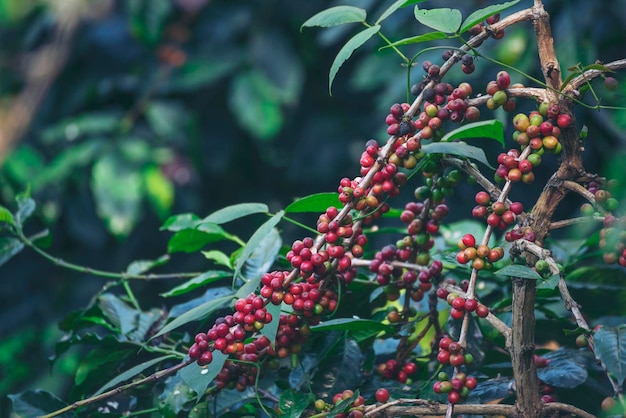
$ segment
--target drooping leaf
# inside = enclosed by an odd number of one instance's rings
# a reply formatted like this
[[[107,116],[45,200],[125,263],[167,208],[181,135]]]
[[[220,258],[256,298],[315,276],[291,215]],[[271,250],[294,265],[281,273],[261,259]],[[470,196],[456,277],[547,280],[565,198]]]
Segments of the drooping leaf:
[[[392,43],[381,48],[382,49],[399,46],[412,44],[430,41],[435,40],[448,38],[448,36],[445,32],[435,31],[437,32],[432,32],[416,36],[405,38],[398,41]]]
[[[493,274],[500,275],[504,275],[514,277],[524,278],[529,279],[533,279],[537,280],[542,278],[537,271],[532,268],[528,266],[521,265],[513,264],[500,269]]]
[[[257,229],[247,242],[246,245],[237,259],[235,263],[235,279],[241,275],[242,268],[246,262],[253,254],[257,248],[270,232],[280,221],[284,213],[283,211],[279,211]]]
[[[414,13],[416,20],[422,24],[435,30],[447,33],[455,33],[459,28],[461,24],[462,18],[461,12],[459,10],[447,8],[440,8],[427,10],[425,9],[421,9],[417,6],[415,6]]]
[[[352,338],[340,338],[338,332],[329,333],[325,341],[319,365],[314,375],[311,380],[311,387],[315,395],[319,398],[331,397],[336,393],[357,386],[362,376],[361,369],[364,357],[357,343]]]
[[[185,229],[193,229],[199,224],[200,218],[194,214],[189,213],[185,214],[182,214],[170,216],[161,227],[160,230],[167,230],[175,232]]]
[[[126,268],[125,272],[130,275],[137,275],[142,274],[149,270],[162,265],[166,264],[170,259],[169,255],[166,254],[154,260],[137,260],[133,262]]]
[[[207,222],[217,224],[223,224],[249,215],[261,213],[267,213],[269,209],[266,204],[260,203],[242,203],[225,207],[214,212],[203,219],[202,222]]]
[[[597,358],[602,361],[610,373],[614,375],[620,386],[626,378],[626,323],[615,327],[604,326],[595,331],[593,335],[593,339]]]
[[[217,270],[212,270],[203,273],[179,285],[164,293],[159,295],[166,298],[169,297],[178,296],[189,292],[197,288],[202,287],[225,278],[232,277],[232,272]]]
[[[364,22],[367,16],[366,10],[352,6],[336,6],[324,10],[316,14],[308,19],[302,24],[301,29],[304,27],[330,27],[348,23]]]
[[[310,195],[296,200],[290,204],[284,209],[285,213],[297,213],[312,212],[317,213],[324,212],[327,208],[331,206],[339,208],[343,206],[339,200],[339,194],[334,192],[330,192],[326,193],[319,193]]]
[[[136,376],[154,365],[175,357],[172,355],[166,355],[142,363],[133,367],[117,376],[101,387],[92,395],[95,396],[101,394],[109,389],[114,387],[123,382]]]
[[[106,376],[103,372],[109,373],[116,368],[117,368],[121,361],[131,355],[135,354],[137,350],[130,348],[120,348],[114,349],[108,346],[102,346],[88,352],[83,358],[75,373],[75,384],[80,385],[90,378],[88,384],[89,386],[100,381],[102,377]],[[92,377],[97,376],[97,378]]]
[[[17,394],[11,394],[7,396],[11,400],[13,412],[18,418],[27,418],[45,415],[52,412],[63,408],[68,405],[52,394],[48,392],[40,390],[28,390]],[[58,416],[62,418],[68,418],[74,415],[70,412]]]
[[[491,167],[483,150],[480,148],[459,142],[434,142],[423,146],[422,149],[426,154],[448,154],[471,158],[484,164],[489,167]]]
[[[17,211],[14,215],[14,219],[15,223],[19,226],[23,225],[26,220],[32,215],[36,207],[35,201],[29,197],[29,193],[23,194],[17,196],[16,200],[18,207]]]
[[[129,335],[137,326],[139,311],[131,307],[116,296],[110,293],[105,293],[98,298],[98,305],[104,314],[120,331],[122,335]]]
[[[342,65],[352,54],[355,50],[361,46],[373,36],[380,31],[380,25],[374,25],[360,32],[351,38],[341,49],[333,61],[329,74],[329,92],[332,96],[332,85],[336,75]]]
[[[156,165],[152,165],[143,170],[143,180],[147,198],[155,212],[159,217],[160,219],[164,219],[169,215],[174,202],[175,189],[172,181],[167,178]]]
[[[14,225],[14,220],[13,215],[8,209],[3,206],[0,206],[0,223],[6,223],[10,225]]]
[[[322,322],[318,325],[310,327],[312,331],[318,332],[321,331],[360,331],[365,330],[377,333],[383,332],[388,333],[393,333],[394,329],[391,327],[378,321],[365,319],[345,318],[341,318]]]
[[[206,259],[210,260],[216,263],[216,264],[224,266],[230,269],[233,269],[233,266],[230,257],[223,252],[218,250],[212,250],[208,251],[203,251],[202,253]]]
[[[448,133],[442,138],[441,142],[448,142],[461,139],[463,140],[467,139],[484,138],[494,139],[504,146],[504,135],[503,124],[499,120],[493,119],[494,120],[480,121],[466,124]]]
[[[253,280],[259,278],[268,271],[278,256],[282,243],[282,239],[279,232],[276,228],[272,228],[260,242],[257,247],[248,258],[242,267],[241,274],[249,280]]]
[[[402,7],[406,6],[407,1],[405,0],[397,0],[389,6],[380,16],[376,21],[375,24],[379,24],[384,20],[391,15],[397,10]]]
[[[158,337],[190,322],[200,320],[206,317],[216,310],[223,306],[233,298],[230,294],[204,303],[192,309],[177,317],[166,325],[156,334],[152,338]]]
[[[518,3],[520,0],[515,0],[504,3],[493,5],[477,10],[472,13],[464,20],[461,28],[460,33],[466,32],[475,25],[480,23],[487,18],[503,11]]]
[[[271,343],[273,348],[274,347],[279,324],[280,315],[281,311],[281,305],[276,305],[269,303],[266,307],[268,313],[272,314],[272,321],[264,325],[264,326],[261,330],[261,334],[267,337]]]
[[[24,244],[20,242],[17,238],[7,237],[0,237],[0,267],[5,263],[11,258],[18,253],[24,248]]]
[[[293,389],[290,389],[285,391],[281,394],[278,406],[282,416],[288,418],[299,418],[303,412],[304,412],[311,401],[311,397],[309,395]]]
[[[194,390],[199,398],[205,392],[211,382],[221,370],[228,356],[220,351],[216,350],[213,353],[213,360],[208,366],[204,367],[198,366],[197,363],[193,363],[182,369],[178,372],[183,380],[190,388]]]

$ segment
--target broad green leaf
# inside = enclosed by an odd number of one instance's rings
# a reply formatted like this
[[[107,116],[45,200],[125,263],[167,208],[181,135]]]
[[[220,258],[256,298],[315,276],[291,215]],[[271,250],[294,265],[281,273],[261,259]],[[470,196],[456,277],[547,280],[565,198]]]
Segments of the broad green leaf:
[[[153,165],[146,168],[143,172],[143,177],[144,185],[147,197],[157,215],[158,215],[161,220],[168,216],[173,205],[175,190],[173,183],[165,176],[157,166]]]
[[[66,119],[42,131],[42,142],[51,143],[59,141],[73,141],[82,136],[93,136],[111,133],[119,128],[119,123],[122,117],[121,113],[107,111],[103,112],[86,112],[82,113],[77,116]]]
[[[11,258],[18,253],[24,248],[24,244],[19,241],[18,239],[9,237],[0,237],[0,266],[7,262]]]
[[[117,154],[109,153],[100,158],[94,165],[92,171],[91,185],[95,200],[98,215],[103,218],[110,232],[117,236],[127,236],[138,221],[141,207],[141,200],[143,193],[143,184],[140,173],[126,161],[122,159]]]
[[[196,411],[195,418],[208,418],[208,408],[203,411],[198,411],[199,405],[194,405],[189,411],[188,404],[196,399],[196,394],[182,378],[179,373],[166,378],[163,382],[162,389],[158,397],[159,402],[157,407],[159,416],[166,417],[175,417],[180,416],[181,411],[185,410],[189,412]],[[190,418],[195,415],[185,414],[186,418]]]
[[[232,295],[227,295],[204,303],[190,310],[179,316],[166,325],[155,335],[151,339],[158,337],[190,322],[200,320],[206,317],[216,310],[220,308],[230,301],[232,300]]]
[[[83,357],[81,362],[76,371],[74,381],[75,385],[80,385],[88,379],[88,377],[96,375],[102,375],[104,370],[108,368],[107,372],[119,365],[121,361],[132,355],[136,355],[136,350],[131,348],[115,349],[109,346],[102,346],[90,351]],[[87,382],[87,384],[91,384],[93,382]]]
[[[610,373],[614,375],[620,387],[626,378],[626,323],[615,327],[603,326],[594,332],[593,337],[595,352],[598,359],[602,361]]]
[[[99,395],[109,389],[114,387],[123,382],[134,377],[140,373],[156,364],[160,363],[176,356],[172,355],[166,355],[145,362],[135,366],[117,376],[104,385],[93,394],[93,396]]]
[[[392,47],[425,42],[435,40],[448,38],[447,34],[443,32],[438,31],[436,32],[432,32],[416,36],[405,38],[385,46],[380,49],[383,49]]]
[[[422,149],[426,154],[448,154],[471,158],[484,164],[489,167],[491,167],[482,149],[477,147],[471,146],[461,142],[435,142],[423,146]]]
[[[335,6],[322,11],[309,18],[309,19],[302,24],[301,31],[303,27],[330,27],[348,23],[364,22],[367,16],[366,10],[352,6]]]
[[[159,295],[162,297],[171,297],[185,294],[197,288],[202,287],[214,282],[228,277],[232,277],[232,272],[218,270],[206,271],[200,275],[193,278],[184,283],[179,285],[168,291]]]
[[[18,208],[15,214],[14,219],[15,223],[19,226],[23,225],[26,220],[31,216],[34,211],[36,207],[35,201],[27,195],[23,194],[16,197]]]
[[[351,38],[341,49],[335,58],[331,67],[329,75],[329,92],[332,96],[332,85],[335,77],[338,71],[345,61],[351,56],[354,51],[362,45],[380,30],[380,25],[375,25],[360,32]]]
[[[344,331],[360,331],[364,330],[391,333],[395,332],[393,328],[380,322],[372,320],[365,319],[341,318],[322,322],[321,324],[311,327],[311,331],[335,331],[339,330]]]
[[[183,66],[175,70],[166,87],[168,91],[189,91],[206,86],[228,75],[240,62],[239,56],[230,53],[214,57],[208,57],[196,58],[187,60]]]
[[[8,209],[3,206],[0,206],[0,223],[5,222],[3,223],[7,223],[10,225],[14,225],[14,219],[12,214]]]
[[[153,268],[166,264],[170,259],[169,255],[164,255],[154,260],[138,260],[133,262],[126,268],[125,272],[130,275],[138,275],[143,273]]]
[[[339,194],[334,192],[329,192],[327,193],[318,193],[301,198],[291,203],[284,209],[285,213],[296,213],[311,212],[320,213],[326,211],[327,208],[331,206],[339,208],[343,206],[339,199]]]
[[[131,307],[116,296],[110,293],[105,293],[98,298],[98,305],[106,317],[120,330],[121,334],[126,336],[136,329],[139,311]]]
[[[272,228],[264,237],[245,262],[241,270],[241,275],[249,280],[259,278],[268,271],[278,256],[282,243],[282,239],[279,232],[276,228]]]
[[[220,351],[215,350],[213,353],[213,361],[208,366],[204,367],[197,365],[197,363],[193,363],[178,372],[183,380],[199,397],[203,395],[209,385],[222,369],[222,368],[228,357],[228,356]]]
[[[237,238],[228,233],[216,224],[207,223],[203,223],[196,229],[184,229],[177,232],[170,239],[168,243],[168,253],[179,252],[185,252],[189,253],[197,251],[201,249],[207,244],[224,240],[231,240],[237,242]]]
[[[415,17],[420,23],[437,31],[448,33],[456,33],[460,26],[462,21],[462,16],[459,10],[447,8],[440,8],[427,10],[425,9],[421,9],[417,6],[415,6],[414,13]]]
[[[63,408],[68,405],[51,393],[40,390],[28,390],[17,394],[11,394],[7,395],[12,404],[12,411],[15,416],[19,418],[25,418],[41,416]],[[62,418],[67,418],[74,415],[67,413],[59,416]]]
[[[468,16],[463,22],[460,32],[461,33],[465,32],[471,28],[475,25],[480,23],[487,18],[503,11],[519,2],[519,0],[515,0],[504,3],[492,5],[475,11]]]
[[[528,266],[520,265],[516,264],[512,264],[503,268],[499,270],[494,273],[496,275],[502,275],[521,278],[532,279],[541,279],[542,277],[532,268]]]
[[[281,310],[281,305],[276,305],[269,303],[266,307],[268,313],[272,314],[272,322],[265,324],[261,330],[261,334],[267,337],[271,343],[272,347],[274,347],[278,328]]]
[[[441,142],[447,142],[462,139],[487,138],[497,140],[504,148],[504,131],[502,122],[496,119],[492,120],[469,123],[458,128],[448,133],[442,138]]]
[[[406,6],[407,1],[405,0],[397,0],[387,8],[376,21],[375,24],[379,24],[397,10],[402,7]]]
[[[547,279],[540,282],[537,286],[537,290],[543,290],[541,289],[549,290],[553,290],[557,287],[560,280],[560,276],[559,274],[556,274],[552,275]]]
[[[281,413],[281,417],[290,418],[299,418],[306,409],[312,400],[311,396],[291,388],[281,394],[278,406]]]
[[[209,251],[203,251],[202,253],[207,259],[215,262],[216,264],[224,266],[230,269],[233,269],[232,263],[230,257],[221,251],[217,250],[211,250]]]
[[[258,228],[250,238],[235,263],[235,272],[234,277],[236,278],[241,275],[241,270],[244,264],[253,254],[256,248],[259,246],[266,236],[281,220],[284,212],[280,211],[273,216]]]
[[[231,85],[228,104],[239,125],[255,138],[266,141],[275,137],[282,128],[284,121],[281,105],[281,95],[277,88],[257,69],[237,73]]]
[[[186,214],[182,214],[170,216],[161,227],[160,230],[167,230],[175,232],[185,229],[193,229],[197,226],[201,219],[195,214],[188,213]]]
[[[265,204],[259,203],[242,203],[225,207],[216,211],[204,218],[202,222],[208,222],[216,224],[221,224],[253,214],[266,213],[270,210]]]

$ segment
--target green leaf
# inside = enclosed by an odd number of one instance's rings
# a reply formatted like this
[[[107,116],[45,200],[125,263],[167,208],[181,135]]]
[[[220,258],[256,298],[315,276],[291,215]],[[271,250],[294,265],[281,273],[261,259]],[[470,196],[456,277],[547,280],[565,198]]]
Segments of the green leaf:
[[[351,56],[354,51],[362,45],[380,30],[380,25],[375,25],[360,32],[351,38],[341,49],[334,60],[329,73],[329,92],[332,96],[332,85],[335,77],[338,71],[345,61]]]
[[[537,290],[544,289],[549,290],[553,290],[557,287],[560,280],[560,276],[559,274],[555,274],[553,275],[552,275],[547,279],[540,282],[537,286]]]
[[[382,49],[399,46],[424,42],[435,40],[448,38],[447,34],[443,32],[438,31],[436,32],[432,32],[412,37],[404,38],[391,44],[385,46],[380,49]]]
[[[326,193],[320,193],[314,194],[298,199],[290,204],[284,209],[285,213],[296,213],[313,212],[318,213],[326,211],[327,208],[331,206],[339,208],[343,206],[339,199],[339,194],[334,192],[330,192]]]
[[[464,139],[487,138],[497,140],[504,148],[504,131],[502,122],[496,119],[492,120],[469,123],[458,128],[448,133],[442,138],[441,142],[448,142],[460,139]]]
[[[18,253],[24,248],[24,244],[19,241],[18,239],[9,237],[0,237],[0,266],[7,262],[11,258]]]
[[[598,359],[602,361],[610,373],[614,375],[620,387],[626,378],[626,323],[615,327],[603,326],[594,332],[593,337],[595,352]]]
[[[39,190],[46,185],[57,183],[65,180],[73,174],[82,173],[80,169],[88,165],[101,149],[104,143],[101,139],[92,139],[76,144],[68,148],[55,157],[48,165],[44,167],[32,181],[33,190]]]
[[[134,37],[143,42],[150,45],[156,44],[160,38],[167,19],[173,7],[173,3],[168,0],[127,0],[126,3],[128,12],[130,16],[131,30]]]
[[[268,313],[272,314],[272,321],[265,324],[260,333],[268,338],[271,343],[272,347],[274,347],[279,324],[281,309],[281,305],[276,305],[269,303],[266,307]]]
[[[161,220],[168,216],[173,205],[175,190],[173,183],[166,177],[155,164],[144,169],[143,174],[144,185],[147,197],[157,215],[158,215]]]
[[[3,223],[7,223],[10,225],[14,225],[14,219],[12,214],[8,209],[3,206],[0,205],[0,223],[5,222]]]
[[[159,295],[165,298],[185,294],[197,288],[202,287],[225,278],[232,277],[232,272],[218,270],[206,271],[200,275],[193,278],[184,283],[179,285],[168,291]]]
[[[18,208],[14,218],[16,225],[22,226],[27,219],[32,215],[36,207],[35,201],[26,194],[21,194],[16,197],[16,201],[18,205]]]
[[[177,232],[171,237],[168,243],[168,253],[179,252],[185,252],[189,253],[197,251],[201,249],[207,244],[224,240],[231,240],[237,242],[237,238],[228,233],[216,224],[207,223],[203,223],[196,229],[184,229]]]
[[[204,367],[197,365],[197,363],[193,363],[178,372],[183,380],[199,397],[203,395],[209,385],[222,369],[222,368],[228,357],[227,355],[222,353],[221,351],[215,350],[213,353],[213,360],[208,366]]]
[[[136,329],[139,311],[131,307],[116,296],[109,293],[105,293],[98,298],[98,305],[106,317],[120,330],[121,334],[126,336]]]
[[[364,22],[367,16],[366,10],[352,6],[335,6],[322,11],[309,18],[309,19],[302,24],[301,31],[303,27],[330,27],[348,23]]]
[[[393,333],[394,329],[391,327],[378,321],[365,319],[341,318],[322,322],[318,325],[310,327],[311,331],[361,331],[365,330],[378,333],[382,332],[389,333]]]
[[[125,273],[132,275],[138,275],[156,267],[166,264],[170,259],[169,255],[164,255],[154,260],[137,260],[133,262],[126,268]]]
[[[40,390],[28,390],[17,394],[11,394],[7,396],[11,400],[13,412],[17,418],[27,418],[45,415],[52,412],[63,408],[68,405],[60,399],[48,392]],[[65,418],[73,416],[73,413],[66,413],[58,417]]]
[[[278,406],[281,413],[281,417],[290,418],[299,418],[306,409],[312,400],[311,396],[291,388],[285,391],[281,394]]]
[[[235,54],[228,53],[213,57],[208,57],[196,58],[187,60],[183,66],[175,70],[167,86],[167,91],[191,91],[211,84],[230,74],[240,63],[240,57]]]
[[[193,229],[197,226],[201,219],[195,214],[188,213],[186,214],[182,214],[170,216],[161,227],[160,230],[167,230],[175,232],[185,229]]]
[[[435,142],[423,146],[422,149],[426,154],[448,154],[471,158],[484,164],[489,167],[491,167],[482,149],[477,147],[471,146],[461,142]]]
[[[499,270],[494,273],[496,275],[502,275],[521,278],[532,279],[541,279],[542,277],[532,268],[528,266],[520,265],[516,264],[512,264],[503,268]]]
[[[239,125],[251,135],[258,139],[267,141],[275,137],[282,128],[284,121],[281,105],[281,95],[274,85],[258,70],[250,70],[242,72],[238,72],[231,85],[228,104]]]
[[[54,142],[67,141],[74,141],[82,136],[93,136],[111,133],[119,128],[119,123],[122,117],[121,113],[107,111],[105,112],[86,112],[82,113],[77,116],[66,119],[42,131],[42,141],[49,144]]]
[[[241,275],[241,270],[244,264],[253,254],[256,249],[270,232],[281,220],[284,212],[280,211],[273,216],[258,228],[250,238],[235,263],[235,272],[234,277],[236,278]]]
[[[207,259],[215,262],[216,264],[224,266],[230,269],[233,269],[233,266],[231,260],[228,255],[227,255],[221,251],[217,250],[211,250],[209,251],[203,251],[202,253]]]
[[[90,375],[102,375],[104,370],[110,371],[118,366],[120,362],[132,355],[136,355],[136,350],[131,348],[117,349],[107,346],[102,346],[88,352],[83,358],[75,373],[75,384],[80,385],[87,380]],[[88,382],[89,384],[93,382]]]
[[[459,29],[462,19],[461,11],[455,9],[445,8],[432,9],[428,10],[424,9],[420,9],[417,5],[414,10],[414,14],[417,21],[424,25],[441,32],[450,33],[454,33]]]
[[[395,2],[386,9],[376,21],[375,24],[379,24],[388,17],[401,7],[405,7],[407,2],[406,0],[396,0]]]
[[[481,22],[487,18],[503,11],[519,2],[519,0],[515,0],[504,3],[492,5],[475,11],[472,13],[464,20],[459,33],[463,33],[467,31],[475,25]]]
[[[151,339],[158,337],[190,322],[201,320],[220,308],[228,302],[232,300],[232,295],[227,295],[204,303],[190,310],[179,316],[166,325],[157,333]]]
[[[249,215],[261,213],[267,213],[269,209],[266,204],[258,203],[242,203],[225,207],[216,211],[204,218],[202,222],[208,222],[216,224],[223,224]]]
[[[122,373],[117,376],[104,385],[93,394],[93,396],[99,395],[109,389],[114,387],[123,382],[136,376],[140,373],[156,364],[160,363],[176,356],[172,355],[166,355],[145,362],[135,366],[125,372]]]
[[[188,111],[181,103],[170,101],[152,101],[147,104],[145,113],[147,122],[156,135],[163,139],[170,140],[179,138],[183,135],[185,126],[188,120]]]
[[[248,281],[259,278],[268,271],[278,256],[282,243],[282,239],[279,232],[276,228],[272,228],[262,240],[244,264],[241,271],[243,277],[247,277]]]
[[[116,154],[107,153],[93,165],[91,183],[98,215],[104,219],[110,232],[117,236],[128,236],[138,220],[141,207],[141,200],[143,193],[143,184],[140,173],[133,168],[129,163]]]

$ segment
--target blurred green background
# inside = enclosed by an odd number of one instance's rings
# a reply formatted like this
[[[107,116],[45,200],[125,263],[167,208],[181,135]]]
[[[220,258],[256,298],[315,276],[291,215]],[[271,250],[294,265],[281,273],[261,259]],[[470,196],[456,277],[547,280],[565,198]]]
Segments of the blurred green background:
[[[191,212],[203,216],[225,205],[250,201],[266,202],[272,210],[280,209],[297,197],[336,189],[339,179],[357,175],[359,156],[368,138],[385,139],[384,118],[391,103],[406,101],[407,72],[390,50],[379,51],[379,40],[371,40],[346,63],[335,80],[332,97],[328,92],[328,71],[336,52],[359,27],[348,25],[324,30],[299,27],[307,18],[329,6],[348,3],[367,9],[370,16],[377,17],[392,1],[185,0],[0,0],[0,204],[13,209],[15,196],[28,189],[38,203],[37,216],[26,229],[33,234],[47,227],[51,230],[50,252],[66,260],[104,270],[121,271],[134,259],[154,259],[166,252],[167,235],[158,229],[169,214]],[[40,386],[62,396],[78,361],[79,352],[62,358],[51,375],[46,359],[53,354],[54,342],[62,335],[55,325],[66,313],[85,305],[106,280],[59,268],[26,250],[0,267],[0,395]],[[546,0],[545,4],[553,19],[553,31],[561,68],[626,57],[626,0]],[[577,108],[577,127],[588,126],[586,162],[588,170],[623,178],[626,137],[626,112]],[[539,78],[531,23],[510,30],[502,41],[487,41],[481,52]],[[386,20],[382,31],[393,40],[424,33],[408,7]],[[482,90],[500,68],[484,60],[477,60],[477,72],[468,78],[457,69],[449,73],[448,82],[470,79],[476,93]],[[168,264],[167,271],[198,271],[206,261],[201,257],[180,257]],[[423,7],[461,7],[465,16],[490,1],[429,1]],[[606,92],[599,81],[592,84],[607,105],[624,106],[625,83],[615,92]],[[536,185],[517,198],[530,202],[557,161],[554,157],[538,170]],[[452,202],[458,217],[472,202],[473,190],[458,190]],[[578,201],[572,200],[557,215],[562,217],[577,211]],[[157,295],[159,282],[145,283],[145,291]],[[412,71],[411,83],[419,81],[423,74],[420,66]],[[438,63],[439,51],[422,56]],[[531,83],[518,74],[512,74],[513,82]],[[522,0],[513,10],[530,6],[531,0]],[[534,103],[519,104],[518,110],[532,110]],[[422,46],[408,46],[406,54],[415,54]],[[302,231],[285,227],[287,233],[297,237]],[[2,395],[0,416],[9,408]],[[489,149],[493,162],[499,149]],[[502,113],[494,116],[508,122]]]

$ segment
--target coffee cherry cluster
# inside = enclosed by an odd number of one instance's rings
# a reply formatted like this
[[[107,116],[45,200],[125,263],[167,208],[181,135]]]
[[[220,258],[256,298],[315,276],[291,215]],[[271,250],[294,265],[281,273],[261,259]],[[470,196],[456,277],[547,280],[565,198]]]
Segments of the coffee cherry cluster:
[[[611,190],[614,190],[617,185],[616,181],[610,180],[604,188],[599,182],[593,181],[588,183],[587,188],[588,191],[593,194],[596,204],[597,204],[609,211],[615,211],[619,206],[619,201],[612,196]],[[589,204],[584,204],[581,208],[584,215],[590,216],[594,214],[593,206]]]
[[[404,114],[409,110],[410,106],[408,103],[395,103],[390,108],[390,112],[387,116],[385,121],[388,126],[387,133],[394,136],[403,136],[411,134],[416,131],[416,126],[408,115]]]
[[[505,153],[500,153],[497,160],[499,165],[495,173],[495,178],[496,182],[501,183],[509,180],[513,182],[517,182],[521,181],[527,184],[532,183],[534,180],[535,176],[532,170],[535,165],[538,165],[541,161],[540,156],[536,154],[531,154],[528,158],[520,159],[520,152],[516,149],[512,149]]]
[[[475,200],[477,204],[472,211],[472,216],[476,218],[485,218],[489,226],[496,228],[505,229],[516,221],[517,215],[523,214],[523,205],[519,202],[513,202],[508,206],[503,202],[498,201],[491,203],[491,199],[488,193],[484,191],[480,191],[475,196]]]
[[[511,82],[510,75],[505,71],[499,71],[496,76],[496,80],[488,82],[486,91],[491,97],[487,100],[486,105],[487,109],[494,110],[501,107],[508,112],[515,110],[515,102],[508,96],[507,89],[512,88],[523,87],[520,85],[515,85],[511,86]]]
[[[462,319],[466,312],[476,312],[477,317],[484,318],[489,315],[489,308],[486,306],[480,303],[475,299],[471,298],[466,298],[454,293],[449,293],[445,298],[447,302],[451,307],[450,316],[454,319]]]
[[[292,306],[295,315],[302,316],[306,318],[318,317],[312,320],[319,323],[319,316],[332,313],[337,309],[337,293],[329,288],[321,291],[319,282],[309,283],[304,283],[295,283],[290,285],[289,291],[285,293],[284,302]],[[313,322],[309,319],[309,323]]]
[[[410,376],[417,372],[417,365],[413,362],[407,362],[402,365],[398,361],[394,359],[390,359],[383,363],[378,365],[376,369],[384,378],[397,381],[404,384],[409,380]]]
[[[457,254],[457,261],[462,264],[472,263],[472,268],[477,270],[490,269],[493,267],[493,263],[503,258],[504,254],[504,250],[500,247],[489,248],[487,245],[476,245],[476,240],[474,236],[470,234],[465,234],[458,242],[458,247],[460,251]]]
[[[473,390],[477,385],[477,381],[474,377],[468,376],[465,373],[461,372],[456,373],[452,379],[449,379],[448,373],[443,372],[438,373],[438,380],[434,383],[433,388],[434,392],[440,394],[447,394],[449,403],[454,404],[458,403],[466,399],[472,389]]]
[[[431,139],[436,140],[442,137],[441,126],[447,120],[457,123],[466,121],[470,122],[478,120],[480,116],[480,112],[477,107],[468,105],[467,100],[472,94],[472,88],[470,84],[465,82],[459,84],[456,88],[448,83],[441,82],[430,88],[423,89],[424,104],[423,109],[415,123],[416,127],[420,130],[420,135],[422,139]]]
[[[545,152],[560,153],[562,146],[559,140],[561,133],[561,129],[567,128],[572,122],[571,116],[567,114],[561,114],[558,105],[554,104],[542,103],[537,111],[533,111],[528,115],[521,113],[514,116],[513,120],[513,124],[515,128],[513,135],[514,140],[524,148],[530,147],[532,151],[540,156]]]
[[[437,356],[439,363],[443,365],[450,365],[454,367],[459,367],[466,364],[471,364],[473,361],[473,356],[469,353],[464,354],[463,349],[460,344],[449,337],[442,337],[439,343],[439,350]]]
[[[524,239],[531,242],[535,242],[535,234],[531,227],[522,227],[520,228],[515,228],[510,231],[505,232],[504,238],[508,242],[513,242],[519,239]]]
[[[603,261],[608,264],[619,263],[619,265],[626,267],[626,217],[618,218],[611,215],[607,215],[604,220],[603,227],[600,231],[600,239],[599,246],[603,253]]]
[[[279,325],[276,336],[276,355],[280,358],[285,358],[291,354],[296,354],[300,352],[302,344],[305,342],[310,332],[308,324],[302,320],[299,316],[291,314],[281,314],[279,320]]]
[[[341,402],[352,400],[351,404],[345,405],[345,412],[335,414],[334,416],[338,418],[363,418],[364,415],[365,399],[362,395],[355,396],[354,391],[348,389],[334,395],[332,399],[332,404],[327,403],[322,399],[318,399],[313,403],[317,412],[322,413],[330,411]]]

